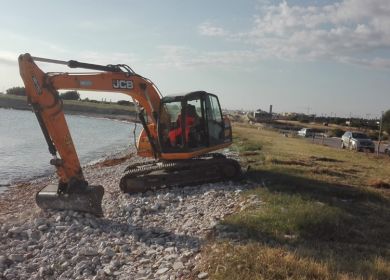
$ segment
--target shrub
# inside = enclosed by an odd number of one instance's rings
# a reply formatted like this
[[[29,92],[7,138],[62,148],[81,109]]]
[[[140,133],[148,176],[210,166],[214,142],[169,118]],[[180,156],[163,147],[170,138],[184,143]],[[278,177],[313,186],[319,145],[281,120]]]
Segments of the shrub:
[[[126,106],[130,105],[131,102],[126,100],[120,100],[116,102],[118,103],[116,104],[121,105],[126,105]]]
[[[20,96],[26,96],[25,88],[23,87],[14,87],[10,88],[6,90],[6,94]]]
[[[341,137],[344,133],[345,131],[341,129],[337,128],[335,129],[329,130],[328,133],[327,133],[329,137]]]
[[[64,100],[80,100],[80,94],[76,91],[68,91],[66,92],[65,92],[61,94],[60,93],[60,98]]]

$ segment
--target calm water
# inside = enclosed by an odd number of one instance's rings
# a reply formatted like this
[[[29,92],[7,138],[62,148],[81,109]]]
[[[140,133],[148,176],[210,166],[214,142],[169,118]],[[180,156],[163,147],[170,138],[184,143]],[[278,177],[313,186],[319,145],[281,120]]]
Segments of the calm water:
[[[55,168],[48,163],[52,157],[49,152],[41,130],[34,114],[29,111],[9,110],[0,108],[0,193],[8,185],[17,182],[53,173]],[[66,117],[81,163],[84,165],[113,153],[123,151],[128,147],[134,145],[133,124],[117,121],[105,119],[100,119],[78,116],[67,115]]]

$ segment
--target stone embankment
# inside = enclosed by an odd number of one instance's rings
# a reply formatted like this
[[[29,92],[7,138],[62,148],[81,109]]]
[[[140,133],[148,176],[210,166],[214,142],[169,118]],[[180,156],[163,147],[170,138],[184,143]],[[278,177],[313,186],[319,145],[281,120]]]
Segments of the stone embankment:
[[[103,199],[104,218],[97,218],[91,215],[68,211],[55,211],[43,212],[34,204],[34,192],[45,184],[57,178],[50,178],[29,184],[24,187],[12,188],[0,198],[0,279],[208,279],[208,273],[200,269],[199,262],[202,245],[208,237],[212,236],[216,228],[224,228],[219,224],[224,217],[247,206],[240,193],[249,186],[234,182],[223,182],[191,187],[164,189],[160,191],[129,195],[120,192],[118,184],[123,171],[129,163],[139,159],[135,157],[115,166],[94,165],[85,167],[84,172],[90,184],[102,184],[105,188],[105,195]]]

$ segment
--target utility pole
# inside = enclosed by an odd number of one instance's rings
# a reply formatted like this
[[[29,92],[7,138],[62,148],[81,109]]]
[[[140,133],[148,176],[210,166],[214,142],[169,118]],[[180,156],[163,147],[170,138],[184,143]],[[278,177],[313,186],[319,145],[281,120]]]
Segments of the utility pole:
[[[382,111],[381,114],[380,122],[379,127],[380,125],[379,130],[379,134],[378,141],[379,139],[378,143],[377,154],[379,156],[381,142],[382,128],[383,117],[384,111]]]

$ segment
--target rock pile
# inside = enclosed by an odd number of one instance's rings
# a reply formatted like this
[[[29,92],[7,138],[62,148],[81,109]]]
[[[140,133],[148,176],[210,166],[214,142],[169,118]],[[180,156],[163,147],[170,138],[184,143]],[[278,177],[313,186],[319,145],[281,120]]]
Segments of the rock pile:
[[[231,182],[208,184],[192,187],[166,189],[155,192],[129,195],[120,193],[118,185],[123,171],[130,161],[116,166],[108,167],[89,166],[83,170],[90,184],[102,184],[105,188],[105,195],[103,201],[104,218],[97,218],[91,215],[72,211],[52,211],[44,212],[37,210],[25,209],[26,213],[33,212],[29,215],[19,213],[5,220],[0,227],[0,279],[187,279],[191,278],[208,279],[207,273],[198,269],[197,262],[201,246],[203,241],[224,216],[228,215],[240,208],[241,199],[239,194],[246,186]]]

